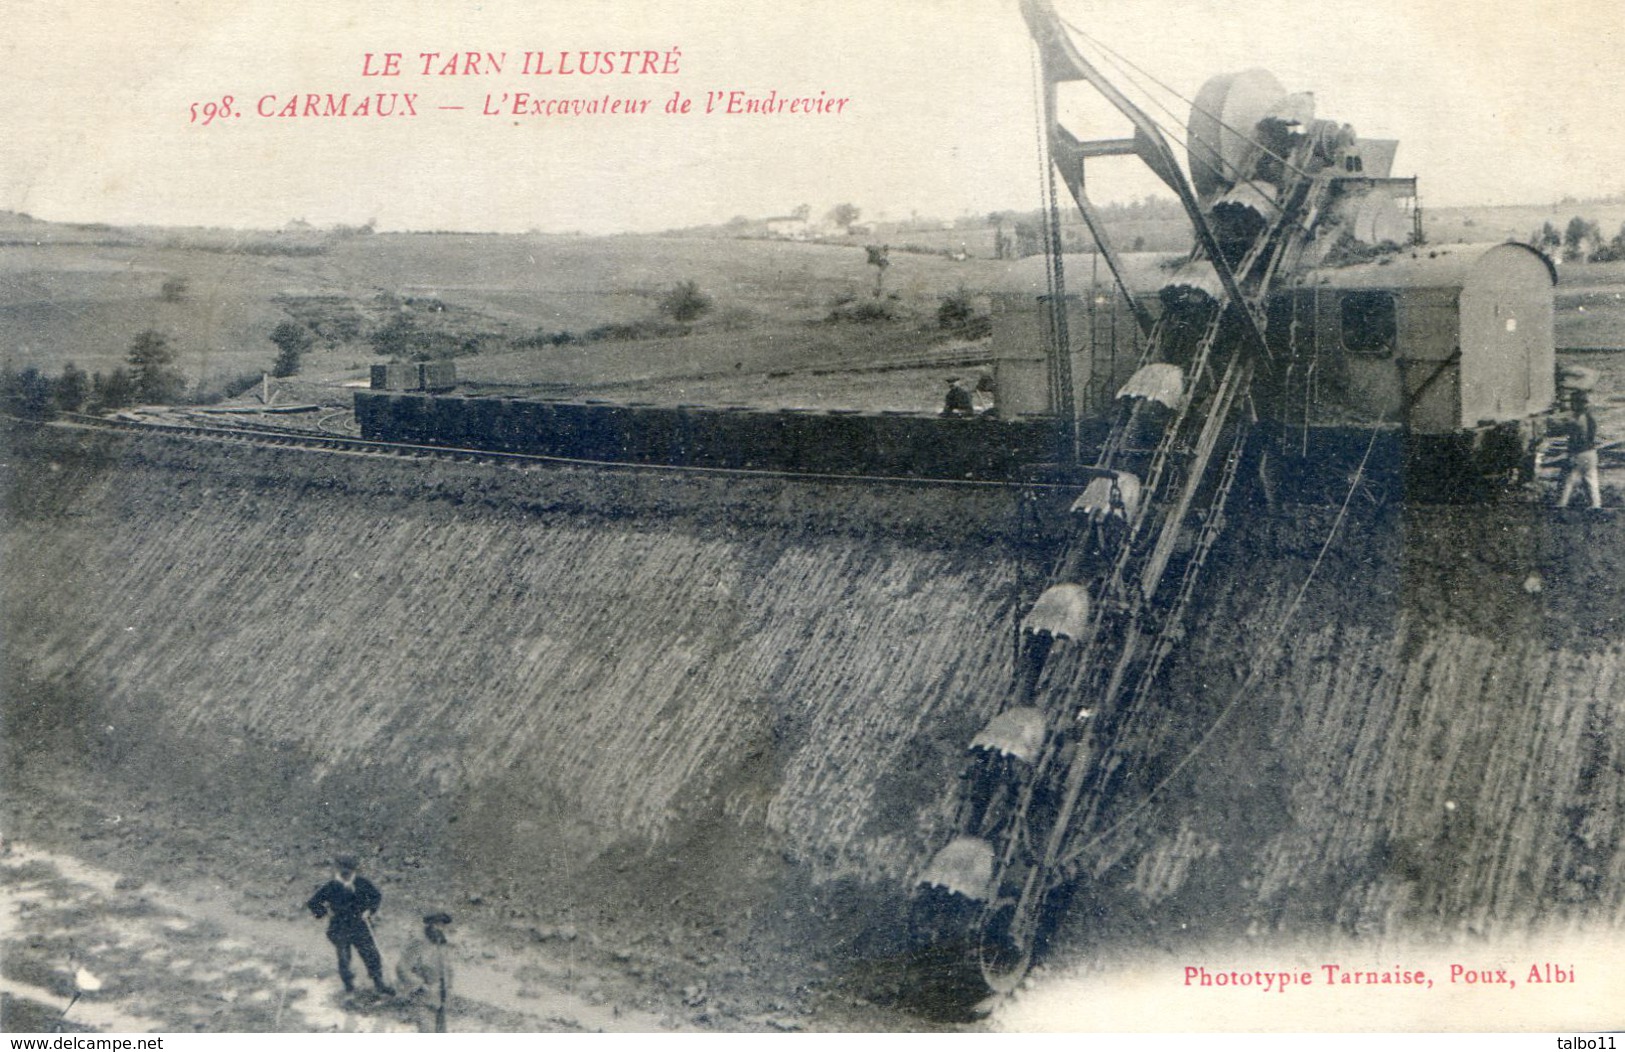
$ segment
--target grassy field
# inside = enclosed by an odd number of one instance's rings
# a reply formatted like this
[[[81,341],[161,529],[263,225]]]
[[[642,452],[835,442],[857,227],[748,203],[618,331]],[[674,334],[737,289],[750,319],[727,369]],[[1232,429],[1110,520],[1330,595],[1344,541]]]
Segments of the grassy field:
[[[278,322],[292,318],[312,324],[322,337],[305,359],[303,377],[333,382],[360,378],[378,358],[365,336],[400,314],[424,327],[449,326],[479,342],[482,352],[459,362],[461,374],[490,383],[632,380],[732,368],[763,373],[850,357],[913,353],[941,339],[934,316],[941,297],[961,287],[983,288],[1003,264],[894,251],[885,275],[886,306],[894,318],[869,324],[829,322],[832,307],[869,297],[876,276],[862,248],[785,242],[636,237],[590,239],[452,234],[384,234],[297,241],[247,234],[148,231],[102,232],[14,222],[0,231],[0,364],[55,374],[69,361],[90,372],[122,366],[135,334],[150,327],[166,334],[191,385],[205,389],[269,367],[277,351],[267,337]],[[693,281],[714,303],[708,315],[685,327],[655,325],[661,298],[680,281]],[[599,326],[639,326],[659,338],[573,342]]]
[[[1424,227],[1428,240],[1439,243],[1465,243],[1528,239],[1549,221],[1561,234],[1574,216],[1596,221],[1605,239],[1610,238],[1625,224],[1625,201],[1613,203],[1591,202],[1570,202],[1547,205],[1483,206],[1429,209],[1424,199]]]
[[[1564,264],[1559,267],[1560,275],[1556,298],[1556,343],[1559,348],[1593,349],[1625,349],[1625,261],[1594,264]]]
[[[884,276],[886,319],[833,321],[831,313],[870,301],[876,275],[858,237],[841,244],[647,235],[598,238],[510,235],[130,229],[46,224],[0,214],[0,365],[57,375],[67,362],[103,374],[123,365],[136,333],[153,328],[166,335],[193,394],[218,393],[270,368],[277,350],[267,337],[279,322],[293,319],[312,327],[318,338],[303,364],[300,380],[331,386],[362,380],[379,357],[367,337],[389,325],[408,325],[457,346],[459,377],[489,387],[538,385],[545,389],[628,384],[681,398],[699,397],[684,384],[705,378],[703,398],[730,398],[724,376],[740,378],[738,397],[758,398],[771,376],[846,362],[873,364],[916,360],[943,347],[949,335],[936,324],[942,298],[963,289],[982,308],[981,294],[1000,285],[1010,264],[992,259],[989,228],[912,231],[920,252],[894,244]],[[1570,348],[1625,348],[1625,264],[1564,264],[1558,294],[1557,345]],[[1499,240],[1564,218],[1553,208],[1457,209],[1428,214],[1432,240]],[[692,281],[713,303],[707,315],[681,326],[660,315],[660,302],[676,283]],[[1606,233],[1620,218],[1604,206],[1565,206],[1599,220]],[[971,253],[961,260],[944,253],[960,247]],[[1169,237],[1161,228],[1149,232],[1159,245]]]

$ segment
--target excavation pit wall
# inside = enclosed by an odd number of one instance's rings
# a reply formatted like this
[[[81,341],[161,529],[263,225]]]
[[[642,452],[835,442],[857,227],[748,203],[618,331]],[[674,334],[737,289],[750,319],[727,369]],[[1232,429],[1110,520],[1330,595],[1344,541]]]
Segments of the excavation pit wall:
[[[516,895],[723,912],[733,904],[782,904],[822,888],[853,929],[897,916],[896,896],[946,836],[962,748],[998,706],[1011,676],[1014,624],[1041,584],[1041,565],[1060,532],[1064,494],[1024,502],[1011,490],[395,460],[44,429],[8,437],[5,583],[6,743],[14,749],[59,748],[115,778],[209,801],[226,815],[271,816],[362,846],[382,872],[430,856],[484,880],[501,872]],[[1236,507],[1164,683],[1123,727],[1084,803],[1091,820],[1073,939],[1135,934],[1156,920],[1279,931],[1514,931],[1554,918],[1616,927],[1625,917],[1620,837],[1625,791],[1620,665],[1625,629],[1619,521],[1531,507],[1381,507],[1361,498],[1344,517],[1333,506]]]

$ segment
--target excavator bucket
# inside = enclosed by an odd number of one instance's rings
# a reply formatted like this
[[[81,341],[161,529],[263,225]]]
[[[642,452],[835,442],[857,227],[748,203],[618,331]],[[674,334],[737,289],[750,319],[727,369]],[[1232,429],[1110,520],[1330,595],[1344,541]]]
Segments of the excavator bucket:
[[[922,885],[937,886],[975,901],[985,901],[990,893],[994,862],[993,848],[985,841],[974,837],[958,836],[937,853],[920,877],[918,883]]]
[[[1184,392],[1184,375],[1179,366],[1169,363],[1151,363],[1142,367],[1134,373],[1118,394],[1119,399],[1141,398],[1156,401],[1172,409],[1177,409]]]
[[[1158,289],[1158,298],[1165,305],[1204,302],[1215,302],[1223,296],[1222,283],[1211,263],[1205,260],[1185,262],[1172,272]]]
[[[1085,587],[1077,584],[1058,584],[1050,587],[1042,594],[1021,623],[1021,630],[1024,635],[1046,635],[1056,638],[1082,639],[1086,636],[1089,617],[1089,598]]]
[[[1044,720],[1040,711],[1034,707],[1018,706],[997,714],[972,740],[970,748],[994,751],[1017,758],[1028,764],[1033,763],[1044,741]]]
[[[1109,518],[1117,518],[1131,524],[1138,515],[1141,495],[1141,482],[1135,475],[1127,472],[1117,472],[1110,476],[1100,476],[1091,480],[1083,492],[1070,508],[1072,514],[1084,516],[1097,523]]]
[[[1234,186],[1213,204],[1211,212],[1214,231],[1222,246],[1238,261],[1257,238],[1267,230],[1271,221],[1281,211],[1274,202],[1279,192],[1277,188],[1267,183],[1255,181]]]

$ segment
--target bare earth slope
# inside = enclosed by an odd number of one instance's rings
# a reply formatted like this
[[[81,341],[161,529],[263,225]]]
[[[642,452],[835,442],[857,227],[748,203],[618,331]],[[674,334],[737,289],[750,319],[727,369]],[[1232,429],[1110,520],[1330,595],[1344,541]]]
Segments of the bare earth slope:
[[[183,739],[196,747],[174,765],[212,781],[236,757],[275,751],[293,792],[309,785],[412,830],[425,850],[524,851],[527,830],[546,836],[548,865],[576,869],[619,842],[664,843],[695,819],[721,811],[742,828],[765,829],[825,875],[902,876],[918,838],[881,789],[899,763],[912,768],[948,723],[967,734],[1007,673],[1008,649],[993,643],[1012,597],[1013,563],[979,544],[1014,520],[1009,495],[970,497],[974,522],[931,537],[941,497],[902,489],[897,508],[857,487],[444,467],[191,449],[154,442],[87,472],[67,468],[77,491],[63,515],[15,516],[11,550],[30,554],[10,579],[11,652],[35,682],[54,684],[112,724],[122,750]],[[914,792],[928,800],[943,782],[933,778]]]
[[[1039,581],[1013,493],[619,472],[434,466],[113,437],[20,433],[8,441],[5,596],[7,744],[58,748],[112,780],[162,788],[224,830],[285,821],[310,857],[264,861],[301,874],[335,842],[362,843],[377,871],[400,874],[431,861],[493,922],[503,907],[563,904],[726,929],[725,956],[770,939],[801,940],[790,960],[843,971],[889,951],[897,896],[944,829],[960,749],[996,706],[1009,676],[1015,614]],[[1624,917],[1625,734],[1618,686],[1625,602],[1613,568],[1624,545],[1615,518],[1561,518],[1516,505],[1492,508],[1360,508],[1316,566],[1335,508],[1237,514],[1168,685],[1118,738],[1123,778],[1095,790],[1084,881],[1059,952],[1142,939],[1155,923],[1178,919],[1206,933],[1517,929],[1558,918],[1613,930]]]

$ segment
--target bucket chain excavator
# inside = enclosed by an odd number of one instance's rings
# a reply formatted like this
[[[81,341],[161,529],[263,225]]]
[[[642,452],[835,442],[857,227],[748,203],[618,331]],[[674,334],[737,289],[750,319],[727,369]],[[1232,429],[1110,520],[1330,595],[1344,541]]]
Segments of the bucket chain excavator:
[[[952,835],[917,878],[914,916],[922,939],[954,947],[996,995],[1019,985],[1067,892],[1079,878],[1084,854],[1101,821],[1100,805],[1135,758],[1125,746],[1164,662],[1182,640],[1184,615],[1224,521],[1255,412],[1251,404],[1254,379],[1271,369],[1265,303],[1278,278],[1324,254],[1351,194],[1414,192],[1414,184],[1365,171],[1358,140],[1350,127],[1313,119],[1313,97],[1287,94],[1269,74],[1258,70],[1211,79],[1193,102],[1188,132],[1189,178],[1156,122],[1111,83],[1081,51],[1049,0],[1022,0],[1022,11],[1038,52],[1044,86],[1043,117],[1050,157],[1133,311],[1144,340],[1137,370],[1118,395],[1110,428],[1090,463],[1073,466],[1086,483],[1072,507],[1072,537],[1053,561],[1046,587],[1022,618],[1016,670],[1000,710],[971,742],[957,788]],[[1135,155],[1174,191],[1190,219],[1196,244],[1160,290],[1160,315],[1145,309],[1086,191],[1085,162],[1115,155]],[[1092,87],[1132,123],[1132,137],[1085,142],[1058,121],[1058,88],[1079,80]]]

